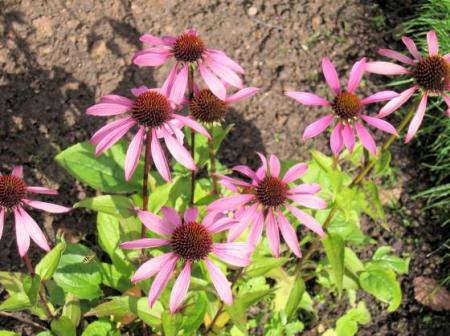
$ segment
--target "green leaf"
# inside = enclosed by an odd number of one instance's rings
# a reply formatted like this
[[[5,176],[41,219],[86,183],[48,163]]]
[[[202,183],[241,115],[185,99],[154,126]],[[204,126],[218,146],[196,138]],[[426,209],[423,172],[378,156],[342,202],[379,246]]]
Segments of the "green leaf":
[[[198,329],[202,323],[203,323],[208,304],[208,298],[204,292],[196,292],[193,298],[194,302],[189,305],[183,310],[181,314],[183,317],[182,327],[184,334],[189,335],[194,334]]]
[[[21,293],[25,293],[23,285],[25,279],[30,278],[30,276],[26,274],[17,272],[0,272],[0,282],[5,288],[8,292],[10,294]]]
[[[249,277],[255,277],[263,275],[270,271],[283,265],[290,259],[286,257],[275,258],[269,257],[255,257],[251,264],[245,269],[245,275]]]
[[[109,214],[121,218],[127,218],[135,215],[134,204],[128,197],[116,195],[103,195],[95,197],[91,198],[87,198],[79,202],[75,203],[73,207],[76,208],[80,207],[90,209],[97,212],[101,212]]]
[[[391,163],[391,152],[387,150],[383,151],[379,157],[372,157],[375,161],[374,173],[372,173],[376,176],[386,176],[390,174],[391,172],[390,161]]]
[[[288,318],[288,319],[292,319],[295,315],[295,314],[305,292],[305,284],[300,274],[298,274],[295,280],[293,285],[288,299],[286,304],[285,311]]]
[[[157,329],[161,329],[161,317],[164,309],[162,305],[158,300],[150,309],[148,306],[148,302],[147,298],[140,298],[137,303],[137,314],[140,319],[153,328]]]
[[[66,242],[60,242],[48,253],[46,254],[36,266],[35,270],[37,275],[39,275],[42,280],[48,280],[52,277],[56,270],[59,264],[62,255],[66,247]]]
[[[93,254],[93,251],[80,244],[67,244],[66,250],[64,252],[59,265],[53,277],[56,283],[67,292],[71,293],[81,299],[93,299],[102,295],[102,292],[99,286],[102,280],[99,263],[95,259],[87,263],[83,262],[84,258]]]
[[[171,315],[168,311],[164,311],[162,315],[162,326],[164,333],[165,336],[177,336],[181,326],[182,320],[182,316],[179,314]]]
[[[121,335],[119,331],[117,330],[112,322],[108,320],[103,319],[94,322],[88,325],[85,329],[81,335],[82,336],[119,336]]]
[[[70,319],[73,325],[76,327],[78,326],[80,321],[81,315],[80,301],[79,300],[76,296],[70,293],[68,293],[66,297],[66,300],[63,308],[62,315]]]
[[[35,275],[34,277],[25,278],[23,283],[25,292],[29,298],[31,305],[34,306],[36,305],[40,288],[41,284],[41,280],[39,276]]]
[[[384,267],[388,267],[400,274],[407,274],[409,270],[409,266],[410,258],[403,259],[396,256],[389,255],[390,252],[395,251],[390,246],[384,246],[377,249],[373,257],[373,261],[377,264]]]
[[[363,188],[365,195],[364,202],[360,202],[364,210],[371,218],[384,220],[385,216],[383,206],[380,199],[377,185],[371,181],[363,181]]]
[[[124,292],[129,289],[132,285],[129,277],[122,274],[124,273],[119,272],[114,265],[106,263],[100,263],[102,278],[102,283],[107,286],[116,289],[121,292]]]
[[[337,320],[336,325],[336,336],[353,336],[357,334],[358,328],[358,324],[365,324],[369,323],[371,318],[370,314],[365,305],[364,302],[360,302],[356,307],[351,309],[344,315]]]
[[[87,141],[72,146],[60,153],[55,158],[56,162],[64,168],[73,176],[78,180],[86,184],[95,189],[98,189],[104,192],[128,192],[139,191],[141,188],[141,179],[143,172],[143,165],[139,164],[132,180],[128,182],[124,180],[124,164],[126,152],[128,145],[126,141],[120,141],[110,149],[101,155],[95,156],[94,147]]]
[[[11,296],[0,304],[0,311],[17,311],[26,309],[31,307],[31,304],[28,296],[24,293],[16,293],[18,294],[9,295]]]
[[[312,150],[311,153],[312,156],[314,161],[319,165],[321,169],[327,172],[330,172],[332,169],[333,164],[333,160],[332,158],[327,156],[320,152],[315,150]]]
[[[344,243],[341,237],[337,235],[328,234],[322,239],[322,243],[324,247],[327,257],[333,271],[332,276],[340,294],[342,293],[343,284],[344,266]]]
[[[68,317],[63,316],[58,319],[53,320],[51,323],[51,328],[54,333],[58,336],[76,336],[76,328]]]
[[[132,314],[137,311],[137,304],[138,298],[129,296],[122,296],[118,297],[114,297],[109,301],[103,303],[93,308],[85,314],[86,317],[91,316],[103,317],[112,316],[118,319],[121,319],[126,316]]]
[[[2,330],[0,330],[0,336],[19,336],[21,335],[12,331]]]
[[[361,273],[360,278],[360,284],[363,289],[374,296],[378,299],[389,304],[388,311],[391,312],[395,311],[400,306],[402,295],[400,285],[396,279],[395,274],[391,269],[387,269],[374,265],[369,265],[364,272]]]
[[[344,252],[345,257],[344,258],[344,264],[346,269],[355,275],[364,270],[364,265],[355,253],[354,251],[347,247],[345,247]]]

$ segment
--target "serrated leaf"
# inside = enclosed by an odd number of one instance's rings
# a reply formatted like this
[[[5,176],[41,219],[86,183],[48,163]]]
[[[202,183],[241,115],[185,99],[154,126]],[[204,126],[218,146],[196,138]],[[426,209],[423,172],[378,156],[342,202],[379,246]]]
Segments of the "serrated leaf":
[[[66,247],[66,242],[60,242],[48,253],[46,254],[36,266],[35,270],[42,280],[47,280],[51,279],[57,268],[59,264],[62,255]]]
[[[337,288],[340,295],[342,292],[343,285],[344,265],[344,243],[341,237],[337,235],[328,234],[322,239],[322,243],[324,247],[327,257],[332,269],[332,277]]]
[[[87,198],[79,202],[75,203],[73,207],[76,208],[80,207],[90,209],[97,212],[101,212],[109,214],[121,218],[127,218],[135,215],[134,204],[128,197],[116,195],[103,195],[95,197],[91,198]]]

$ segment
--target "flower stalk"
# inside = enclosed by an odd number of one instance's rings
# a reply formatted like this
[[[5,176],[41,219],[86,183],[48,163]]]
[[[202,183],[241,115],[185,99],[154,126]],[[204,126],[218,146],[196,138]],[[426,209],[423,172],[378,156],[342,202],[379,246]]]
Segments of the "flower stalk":
[[[212,183],[212,194],[217,195],[219,194],[218,183],[218,182],[216,174],[216,151],[215,151],[213,138],[208,140],[208,149],[210,161],[210,171],[209,175],[211,179]],[[213,134],[213,131],[211,127],[210,132],[210,134]]]
[[[188,97],[191,102],[194,96],[194,65],[190,64],[188,68]],[[191,192],[189,204],[192,206],[194,205],[195,191],[196,175],[196,171],[192,169],[191,176]],[[192,129],[191,132],[191,140],[190,138],[191,147],[190,145],[191,155],[193,160],[195,163],[195,134]]]

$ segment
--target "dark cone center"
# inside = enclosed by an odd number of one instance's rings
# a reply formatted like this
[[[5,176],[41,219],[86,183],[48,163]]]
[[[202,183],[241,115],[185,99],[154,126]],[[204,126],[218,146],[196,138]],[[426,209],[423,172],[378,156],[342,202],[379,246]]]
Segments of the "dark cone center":
[[[154,128],[160,127],[171,118],[172,114],[172,110],[169,102],[167,98],[163,95],[155,91],[147,91],[136,98],[133,108],[131,112],[133,117],[142,125],[147,127]]]
[[[420,87],[426,90],[440,92],[445,91],[450,89],[450,63],[444,58],[440,56],[436,55],[434,56],[430,56],[423,59],[418,63],[413,71],[414,76],[417,83]]]
[[[228,111],[228,107],[227,103],[222,100],[218,98],[208,89],[203,89],[192,99],[190,107],[192,116],[197,120],[201,122],[208,123],[218,122],[222,121],[225,117]]]
[[[336,115],[343,119],[353,119],[359,115],[361,111],[363,106],[361,102],[358,97],[354,94],[346,91],[343,91],[336,96],[333,102],[332,106]]]
[[[175,57],[178,61],[185,62],[194,62],[200,59],[205,51],[205,47],[203,42],[197,35],[190,33],[184,33],[178,37],[173,47],[173,52]]]
[[[170,243],[173,250],[177,255],[185,260],[196,261],[203,259],[211,252],[213,243],[211,235],[207,229],[202,225],[195,222],[185,223],[177,227],[173,232]]]
[[[261,204],[265,207],[276,207],[282,205],[285,201],[287,197],[288,189],[287,184],[283,182],[280,178],[271,176],[267,176],[260,182],[256,188],[256,194],[257,198]]]
[[[21,200],[26,196],[26,185],[24,181],[20,178],[16,176],[10,175],[4,175],[0,177],[0,206],[6,208],[12,208],[20,204]]]

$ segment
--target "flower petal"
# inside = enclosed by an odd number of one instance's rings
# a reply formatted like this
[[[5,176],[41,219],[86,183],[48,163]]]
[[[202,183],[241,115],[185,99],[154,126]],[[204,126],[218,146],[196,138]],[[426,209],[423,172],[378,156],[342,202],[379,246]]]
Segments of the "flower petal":
[[[3,208],[0,208],[0,238],[1,240],[4,226],[5,215],[5,212]]]
[[[354,64],[351,70],[347,87],[348,92],[354,92],[359,85],[365,70],[366,64],[366,60],[367,59],[363,58],[362,59]]]
[[[429,56],[434,56],[438,54],[439,48],[438,40],[435,32],[433,31],[431,31],[427,33],[427,42],[428,46]]]
[[[166,131],[163,132],[165,142],[168,149],[174,158],[178,162],[185,167],[191,170],[197,170],[193,159],[191,155],[186,148],[181,145],[175,138]]]
[[[149,291],[148,298],[148,304],[151,308],[157,299],[158,299],[165,288],[173,273],[178,257],[174,257],[168,260],[165,264],[161,265],[161,267],[156,276],[153,282]]]
[[[90,107],[86,110],[86,114],[96,116],[111,116],[121,114],[126,112],[130,110],[130,106],[126,106],[121,104],[113,103],[99,103]]]
[[[362,144],[371,154],[376,155],[376,151],[377,151],[375,142],[372,136],[368,130],[360,123],[356,120],[355,125],[356,131],[360,140]]]
[[[190,284],[191,272],[191,261],[186,261],[185,265],[174,284],[170,297],[169,305],[171,314],[174,314],[184,299],[187,293]]]
[[[414,65],[414,61],[409,57],[401,53],[394,50],[388,49],[379,49],[378,52],[378,54],[392,59],[397,60],[403,63],[410,65]]]
[[[424,117],[427,105],[427,94],[424,94],[420,102],[416,112],[409,126],[407,134],[405,139],[405,143],[409,143],[416,133],[420,126]]]
[[[167,50],[162,50],[162,49],[158,52],[156,48],[150,48],[142,50],[141,52],[136,53],[132,60],[132,62],[140,67],[147,66],[159,66],[165,63],[172,55],[171,51]]]
[[[272,154],[270,155],[269,164],[271,177],[272,176],[278,177],[281,169],[281,165],[279,160],[278,157]]]
[[[213,74],[206,68],[204,64],[199,64],[199,69],[202,77],[206,84],[213,94],[217,96],[219,99],[224,100],[226,99],[226,91],[225,87],[221,81]]]
[[[269,208],[266,220],[266,230],[269,246],[274,256],[278,258],[279,254],[280,240],[278,227],[274,216],[272,208]]]
[[[136,123],[135,119],[130,118],[128,122],[114,129],[108,134],[104,135],[102,139],[100,140],[96,146],[95,151],[95,155],[99,155],[103,152],[111,147],[123,137]]]
[[[14,166],[12,171],[11,174],[11,175],[21,178],[23,178],[23,166],[19,165],[21,166]]]
[[[138,97],[142,94],[148,91],[150,91],[150,89],[143,85],[142,86],[136,87],[131,89],[132,94],[136,97]]]
[[[254,249],[259,243],[261,239],[264,225],[264,210],[257,210],[257,213],[255,217],[256,217],[253,224],[250,229],[247,239],[247,243]]]
[[[258,178],[256,174],[252,169],[247,166],[241,165],[237,165],[232,168],[232,170],[240,173],[252,179],[253,180],[258,180]]]
[[[324,237],[324,232],[322,227],[318,221],[316,220],[310,215],[295,207],[288,204],[286,206],[289,211],[303,224],[308,228],[319,235],[320,237]]]
[[[137,213],[142,222],[149,230],[159,234],[162,235],[171,235],[173,231],[176,227],[171,223],[166,223],[158,216],[148,211],[138,210]]]
[[[302,254],[301,255],[300,247],[296,232],[288,220],[279,209],[277,215],[278,222],[278,226],[280,230],[284,240],[289,247],[298,258],[301,258]]]
[[[161,208],[161,211],[165,220],[164,222],[167,222],[172,226],[176,228],[182,224],[180,216],[176,210],[170,207],[167,207],[165,206]]]
[[[130,180],[139,162],[140,157],[142,150],[144,138],[145,127],[141,125],[137,133],[134,137],[129,146],[126,154],[124,172],[125,170],[125,180],[128,181]]]
[[[173,253],[168,253],[153,257],[141,265],[134,274],[130,281],[135,283],[149,278],[160,272],[162,267],[170,261],[174,259],[176,260],[176,255]]]
[[[324,57],[326,58],[322,58],[322,70],[325,78],[329,86],[336,94],[340,94],[340,86],[339,77],[335,68],[333,64],[330,60],[331,59]]]
[[[206,226],[210,233],[215,233],[224,231],[228,230],[232,227],[238,223],[236,219],[231,217],[225,217],[221,218],[216,218],[213,222]]]
[[[209,61],[208,58],[205,62],[215,74],[228,84],[237,88],[243,88],[243,84],[242,80],[235,72],[228,68],[210,59]]]
[[[405,36],[403,36],[402,39],[403,42],[411,54],[416,60],[420,61],[422,58],[421,54],[419,53],[415,44],[413,40]]]
[[[169,166],[166,159],[165,154],[161,146],[158,138],[156,133],[156,129],[152,129],[151,150],[152,157],[154,162],[155,166],[159,173],[165,181],[170,182],[171,180],[171,174]]]
[[[222,65],[227,67],[234,71],[239,73],[244,74],[244,69],[236,62],[229,57],[223,52],[219,50],[212,49],[208,49],[207,51],[207,55],[212,59],[218,63],[222,64]]]
[[[32,193],[42,194],[51,195],[57,195],[58,193],[58,191],[49,188],[37,186],[27,186],[26,191]]]
[[[290,168],[288,170],[284,176],[282,180],[284,181],[282,182],[288,183],[292,182],[300,178],[305,174],[308,169],[308,165],[304,163],[299,163],[297,164],[296,164]]]
[[[95,132],[90,141],[92,145],[96,145],[107,136],[111,133],[118,129],[122,126],[130,123],[135,121],[132,117],[127,117],[125,118],[119,119],[107,124]]]
[[[331,134],[330,141],[330,146],[333,153],[336,157],[338,156],[343,147],[344,143],[343,144],[342,130],[343,126],[342,122],[338,122]]]
[[[186,223],[195,222],[199,214],[199,212],[198,208],[189,208],[185,211],[184,216],[184,222]]]
[[[207,212],[215,212],[219,211],[222,212],[236,209],[246,204],[252,200],[255,196],[251,194],[242,194],[238,195],[234,195],[221,198],[211,203],[207,208]]]
[[[213,245],[212,252],[225,262],[231,265],[241,267],[247,267],[250,263],[250,259],[251,249],[247,243],[239,242],[230,242],[228,243],[214,243]]]
[[[183,101],[185,92],[188,84],[188,67],[186,64],[178,73],[176,76],[175,80],[173,82],[172,87],[170,91],[170,94],[169,99],[177,104],[179,104]]]
[[[26,224],[17,207],[13,209],[13,210],[15,222],[16,240],[20,256],[23,257],[28,252],[30,244],[30,237],[25,227]]]
[[[294,99],[300,103],[304,105],[319,106],[330,106],[331,104],[330,102],[323,98],[311,93],[305,92],[296,92],[293,91],[289,92],[285,92],[285,95]]]
[[[19,207],[18,206],[18,211],[20,211],[26,231],[27,231],[30,238],[41,248],[46,251],[50,251],[50,248],[48,244],[47,239],[42,231],[38,225],[34,220],[23,208]]]
[[[251,222],[256,216],[257,212],[258,204],[254,203],[256,204],[251,205],[250,207],[246,208],[244,214],[239,219],[238,223],[237,223],[230,228],[227,240],[227,242],[231,242],[237,239],[248,226]]]
[[[248,87],[240,90],[235,93],[227,98],[226,99],[225,101],[228,103],[232,103],[241,101],[252,96],[258,92],[259,90],[259,88],[253,87]]]
[[[342,136],[345,147],[349,150],[350,154],[352,152],[355,144],[355,139],[352,127],[351,127],[350,123],[345,123],[342,130]]]
[[[212,282],[219,296],[226,304],[231,305],[233,302],[231,287],[227,279],[220,269],[207,258],[204,259],[207,268],[209,272]]]
[[[327,206],[327,202],[322,199],[319,197],[313,195],[307,194],[294,194],[292,195],[288,195],[288,198],[305,207],[313,209],[325,209]]]
[[[173,114],[173,117],[177,119],[185,125],[196,131],[198,133],[203,135],[209,139],[211,139],[211,136],[205,128],[199,123],[193,119],[191,118],[176,114]]]
[[[372,117],[365,115],[361,115],[360,117],[366,122],[370,125],[379,129],[383,131],[394,135],[398,135],[398,134],[394,126],[393,126],[388,122],[380,118]]]
[[[127,106],[131,109],[132,108],[134,104],[133,100],[118,95],[114,95],[111,94],[101,97],[100,102],[101,103],[122,104],[121,105]]]
[[[174,43],[168,43],[175,38],[171,37],[166,37],[166,36],[162,38],[149,34],[143,34],[139,39],[141,42],[146,43],[151,45],[155,45],[162,46],[172,45]]]
[[[366,71],[370,73],[372,73],[384,75],[393,75],[408,74],[409,70],[402,66],[397,64],[388,62],[380,61],[377,61],[373,62],[368,62],[366,65]]]
[[[292,194],[314,194],[321,191],[321,187],[319,184],[315,183],[304,183],[306,184],[301,184],[295,187],[289,189],[289,193]]]
[[[394,91],[381,91],[372,95],[361,100],[361,103],[364,105],[370,104],[383,101],[390,100],[392,99],[400,96],[400,94]]]
[[[71,208],[51,203],[33,200],[26,199],[22,199],[22,202],[34,208],[46,211],[52,213],[64,213],[68,212],[72,210]]]
[[[384,117],[394,112],[395,111],[405,103],[414,93],[417,89],[417,85],[412,87],[400,93],[400,96],[397,97],[388,102],[379,112],[379,117]]]
[[[307,126],[303,134],[303,139],[308,139],[316,136],[324,131],[331,123],[334,120],[335,116],[333,115],[328,115],[319,119]]]
[[[174,82],[176,78],[178,67],[178,63],[176,63],[171,69],[168,75],[161,88],[160,92],[167,97],[170,97],[170,95]],[[184,96],[184,92],[183,90],[183,94]]]
[[[164,246],[169,244],[170,240],[163,239],[149,238],[143,238],[135,240],[124,242],[119,245],[123,249],[137,249],[150,248]]]

